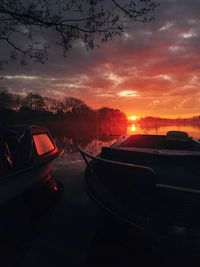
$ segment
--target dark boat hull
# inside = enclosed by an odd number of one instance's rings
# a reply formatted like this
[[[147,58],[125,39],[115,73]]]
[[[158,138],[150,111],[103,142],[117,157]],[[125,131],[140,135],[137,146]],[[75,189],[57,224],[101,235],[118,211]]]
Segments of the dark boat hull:
[[[108,189],[95,177],[86,168],[85,175],[85,189],[87,193],[93,202],[95,202],[97,206],[103,210],[107,216],[110,216],[123,227],[127,230],[128,229],[130,237],[135,238],[136,236],[140,238],[148,239],[155,242],[159,244],[163,244],[173,246],[183,246],[191,247],[199,245],[200,241],[200,231],[199,222],[195,222],[194,221],[195,225],[184,225],[184,221],[180,224],[172,223],[165,221],[166,215],[160,221],[160,217],[163,214],[157,214],[157,216],[151,218],[139,216],[135,215],[134,210],[126,209],[124,205],[114,197],[110,193]],[[188,218],[189,220],[192,218]]]
[[[51,174],[51,163],[47,163],[36,168],[29,169],[28,171],[26,170],[16,174],[14,173],[8,177],[7,176],[4,180],[3,177],[0,181],[0,205],[2,205],[16,197],[20,195],[29,189],[37,183],[42,180],[47,180],[48,178]]]
[[[94,202],[109,214],[118,220],[124,223],[131,228],[136,229],[142,233],[158,240],[166,242],[177,241],[180,243],[185,240],[187,243],[196,244],[200,242],[200,217],[199,213],[200,205],[200,190],[191,189],[191,188],[166,185],[156,183],[156,176],[152,169],[142,166],[114,161],[91,156],[82,150],[80,151],[87,164],[85,174],[85,187],[88,194]],[[92,161],[87,161],[86,157],[90,158]]]
[[[59,154],[64,150],[59,150],[54,141],[49,131],[43,127],[32,125],[34,126],[24,125],[14,125],[7,127],[0,127],[0,206],[12,201],[14,199],[26,192],[37,184],[43,184],[51,178],[52,161],[57,158]]]

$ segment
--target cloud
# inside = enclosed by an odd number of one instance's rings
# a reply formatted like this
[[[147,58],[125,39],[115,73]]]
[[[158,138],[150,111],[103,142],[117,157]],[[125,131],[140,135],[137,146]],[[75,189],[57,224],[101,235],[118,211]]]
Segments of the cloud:
[[[155,15],[156,20],[148,24],[135,23],[131,24],[121,38],[114,38],[112,42],[102,44],[100,48],[89,52],[85,50],[78,44],[71,51],[67,57],[63,58],[59,47],[53,45],[56,36],[52,33],[48,38],[52,49],[49,55],[49,60],[45,65],[35,64],[31,64],[25,67],[20,67],[14,62],[10,63],[7,69],[1,74],[5,78],[0,81],[0,85],[8,88],[12,91],[21,93],[33,91],[42,94],[62,99],[65,96],[74,96],[82,99],[88,104],[94,108],[107,105],[115,108],[119,108],[128,113],[144,114],[148,115],[159,114],[171,116],[182,112],[182,114],[194,113],[199,113],[197,106],[199,97],[200,79],[200,65],[199,42],[200,36],[199,19],[200,1],[194,0],[167,0],[162,2]]]
[[[137,97],[139,95],[137,91],[133,90],[123,90],[119,92],[116,94],[120,97],[123,97],[128,98]]]
[[[168,30],[173,27],[174,23],[172,22],[167,22],[158,30],[160,31],[164,31]]]

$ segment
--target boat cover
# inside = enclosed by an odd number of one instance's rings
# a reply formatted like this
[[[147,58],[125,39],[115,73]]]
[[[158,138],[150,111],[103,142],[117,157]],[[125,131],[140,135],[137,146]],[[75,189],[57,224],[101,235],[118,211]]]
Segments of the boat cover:
[[[6,127],[0,126],[0,177],[10,173],[10,172],[19,170],[29,166],[36,160],[40,158],[37,154],[32,136],[33,133],[45,133],[49,134],[47,130],[41,127],[31,126],[18,126]]]
[[[31,152],[32,150],[32,141],[30,130],[24,127],[14,128],[16,127],[8,128],[0,126],[0,176],[2,176],[10,172],[11,171],[20,169],[22,166],[26,166],[27,165],[31,162],[32,158]]]

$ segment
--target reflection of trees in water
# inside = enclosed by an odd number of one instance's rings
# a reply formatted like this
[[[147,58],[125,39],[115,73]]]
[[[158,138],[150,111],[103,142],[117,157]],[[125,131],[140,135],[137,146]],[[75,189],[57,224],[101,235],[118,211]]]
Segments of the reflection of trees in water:
[[[149,134],[165,134],[169,131],[173,130],[178,131],[182,131],[186,132],[191,136],[198,138],[200,138],[200,125],[188,124],[182,124],[162,125],[156,124],[158,125],[147,125],[149,126],[141,125],[139,123],[139,131],[140,133]]]
[[[200,130],[200,125],[198,125],[192,124],[191,126],[195,129],[196,129]]]
[[[70,153],[74,153],[78,151],[77,146],[85,147],[86,146],[90,143],[91,143],[95,140],[95,136],[91,136],[87,135],[83,136],[73,135],[75,136],[60,136],[55,138],[58,143],[64,148],[66,152]]]
[[[74,153],[78,151],[78,148],[76,147],[80,146],[83,148],[87,148],[88,152],[92,152],[96,150],[98,150],[99,147],[101,147],[107,143],[112,143],[112,141],[114,141],[119,137],[114,138],[114,136],[113,135],[109,135],[105,136],[105,135],[100,136],[92,135],[85,134],[85,135],[78,136],[80,135],[68,136],[56,136],[56,142],[65,149],[66,152],[70,153]]]
[[[148,126],[140,125],[140,127],[143,131],[144,132],[157,132],[161,129],[168,128],[172,128],[181,129],[186,128],[184,129],[191,128],[200,130],[200,125],[192,125],[194,124],[188,125],[182,125],[178,124],[180,125],[160,125]]]
[[[53,131],[53,129],[51,129],[54,134],[57,143],[64,148],[67,153],[74,153],[78,151],[77,146],[80,146],[84,148],[89,152],[93,153],[94,152],[98,152],[100,147],[104,146],[105,145],[109,145],[112,143],[122,135],[126,134],[126,126],[121,127],[117,129],[117,134],[116,132],[116,128],[111,131],[110,127],[108,132],[105,126],[104,130],[101,124],[101,130],[99,130],[97,126],[97,128],[90,129],[84,128],[77,129],[77,131],[66,131],[61,133]]]
[[[59,133],[58,129],[51,129],[52,133],[53,132],[57,142],[64,148],[67,153],[74,153],[78,151],[77,146],[81,146],[89,152],[93,154],[98,153],[101,147],[104,146],[111,145],[115,141],[122,135],[126,135],[127,131],[126,126],[122,126],[117,129],[115,127],[111,128],[110,125],[108,129],[105,125],[105,127],[100,127],[96,126],[94,127],[89,124],[84,124],[86,125],[79,128],[78,126],[68,129],[62,129]],[[172,130],[176,130],[185,131],[192,135],[192,130],[200,131],[200,126],[192,126],[176,125],[168,126],[158,125],[154,125],[146,127],[142,124],[139,128],[139,133],[150,134],[166,134],[167,131]]]

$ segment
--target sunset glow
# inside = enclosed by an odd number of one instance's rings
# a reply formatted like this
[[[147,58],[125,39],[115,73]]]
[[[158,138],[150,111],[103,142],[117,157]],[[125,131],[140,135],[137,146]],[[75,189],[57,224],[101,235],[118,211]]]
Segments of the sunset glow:
[[[100,48],[88,52],[77,42],[66,58],[62,57],[59,48],[53,44],[49,44],[52,48],[47,62],[43,65],[33,63],[22,68],[14,62],[11,68],[7,68],[2,74],[1,87],[18,94],[22,95],[28,92],[33,92],[61,100],[67,96],[79,98],[92,108],[109,107],[125,112],[130,120],[137,120],[133,114],[137,114],[141,117],[148,116],[155,116],[173,118],[199,115],[200,97],[200,67],[199,40],[200,36],[199,19],[200,1],[194,1],[167,0],[162,1],[155,15],[155,20],[145,24],[136,22],[131,24],[120,38],[115,38],[110,42],[100,44]],[[55,39],[52,32],[51,40]]]
[[[135,115],[132,115],[128,117],[128,120],[131,121],[135,121],[139,119],[139,117]]]

